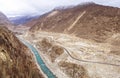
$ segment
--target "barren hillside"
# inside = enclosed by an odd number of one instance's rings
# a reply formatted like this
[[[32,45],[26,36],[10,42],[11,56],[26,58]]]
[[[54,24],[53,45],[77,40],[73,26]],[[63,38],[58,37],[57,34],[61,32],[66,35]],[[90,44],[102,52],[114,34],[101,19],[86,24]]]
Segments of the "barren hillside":
[[[90,39],[99,42],[106,42],[108,38],[110,38],[113,34],[114,33],[119,33],[120,31],[120,19],[119,21],[120,15],[120,10],[119,8],[106,6],[96,4],[92,3],[87,3],[89,4],[80,5],[73,7],[62,9],[55,9],[52,11],[46,14],[45,14],[38,19],[33,20],[26,24],[27,25],[32,25],[32,28],[29,30],[32,32],[36,32],[40,30],[47,31],[49,31],[63,33],[71,34],[81,38]]]

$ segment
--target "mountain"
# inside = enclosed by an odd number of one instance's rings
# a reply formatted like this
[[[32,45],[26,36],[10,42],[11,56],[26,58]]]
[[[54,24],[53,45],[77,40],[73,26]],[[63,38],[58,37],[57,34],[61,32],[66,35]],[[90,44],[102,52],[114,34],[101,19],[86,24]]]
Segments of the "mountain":
[[[0,13],[0,25],[6,25],[11,24],[7,17],[1,12]]]
[[[29,15],[19,15],[21,16],[9,17],[9,19],[13,24],[18,25],[23,24],[29,21],[38,17],[40,16],[38,15],[33,16]]]
[[[13,30],[14,26],[13,25],[7,17],[8,16],[4,15],[1,11],[0,13],[0,26],[4,26],[10,29],[11,30]]]
[[[32,26],[31,27],[30,31],[33,32],[40,31],[40,30],[53,32],[64,33],[65,33],[77,36],[78,37],[93,40],[97,42],[106,42],[108,38],[109,38],[115,33],[120,33],[120,19],[119,21],[120,15],[120,9],[116,7],[113,7],[100,5],[93,3],[89,3],[81,5],[80,5],[68,8],[62,9],[61,8],[55,9],[52,11],[48,13],[43,15],[39,18],[29,22],[29,23],[25,24],[30,26]]]
[[[0,26],[4,26],[8,28],[10,30],[16,34],[20,34],[23,33],[31,27],[21,26],[22,25],[17,26],[13,23],[11,21],[12,17],[11,19],[6,16],[1,12],[0,13]],[[27,16],[29,17],[25,16],[20,16],[22,17],[16,17],[16,20],[20,20],[26,22],[26,21],[32,19],[30,18],[35,18],[35,15],[34,17],[30,16],[32,17]],[[37,17],[37,16],[36,15],[36,17]],[[14,19],[15,21],[15,18]],[[17,22],[16,21],[16,23],[17,23]],[[20,25],[20,22],[19,23]],[[22,21],[22,23],[23,23],[23,22]]]
[[[40,71],[38,69],[36,64],[35,63],[35,59],[34,61],[33,56],[26,46],[21,43],[17,38],[17,37],[14,36],[12,32],[7,29],[6,27],[2,26],[0,26],[0,78],[44,78]]]
[[[43,15],[36,19],[32,20],[26,24],[27,26],[31,27],[29,31],[24,34],[22,34],[22,37],[28,41],[36,47],[49,69],[55,74],[57,78],[119,78],[120,76],[120,43],[120,19],[119,21],[120,15],[120,9],[115,7],[106,6],[100,5],[93,3],[86,3],[88,4],[77,5],[79,6],[74,6],[66,8],[57,8]]]

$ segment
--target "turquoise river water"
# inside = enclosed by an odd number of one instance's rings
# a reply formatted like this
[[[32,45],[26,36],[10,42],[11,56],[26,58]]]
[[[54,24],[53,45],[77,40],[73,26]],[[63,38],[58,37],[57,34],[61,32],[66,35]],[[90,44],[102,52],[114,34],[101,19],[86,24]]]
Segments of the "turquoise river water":
[[[33,52],[36,58],[38,64],[44,73],[44,75],[45,73],[47,77],[50,78],[56,78],[56,77],[49,69],[45,64],[38,52],[35,47],[34,47],[30,44],[29,43],[24,41],[24,43],[23,40],[21,41]]]

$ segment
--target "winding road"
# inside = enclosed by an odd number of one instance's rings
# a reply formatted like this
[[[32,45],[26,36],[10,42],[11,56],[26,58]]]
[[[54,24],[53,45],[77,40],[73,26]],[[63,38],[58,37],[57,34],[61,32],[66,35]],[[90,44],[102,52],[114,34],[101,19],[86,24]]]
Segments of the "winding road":
[[[72,56],[68,50],[64,47],[60,46],[63,48],[64,48],[64,49],[71,58],[78,61],[83,62],[92,63],[101,64],[114,66],[120,66],[120,65],[116,64],[108,63],[95,61],[91,61],[78,59]]]

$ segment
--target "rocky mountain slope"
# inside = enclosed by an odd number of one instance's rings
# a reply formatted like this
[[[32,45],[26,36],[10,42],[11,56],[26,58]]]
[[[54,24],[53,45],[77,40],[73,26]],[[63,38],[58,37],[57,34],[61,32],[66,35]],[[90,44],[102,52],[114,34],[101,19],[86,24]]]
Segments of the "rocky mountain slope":
[[[106,42],[109,37],[110,39],[114,32],[115,33],[120,33],[120,19],[119,21],[120,15],[120,10],[119,8],[106,6],[96,4],[92,3],[87,3],[89,4],[80,5],[73,7],[62,9],[56,9],[46,14],[45,14],[38,19],[31,21],[25,25],[32,25],[32,28],[30,30],[31,32],[35,32],[40,30],[54,32],[65,33],[74,35],[81,38],[90,39],[99,42]]]
[[[13,34],[13,33],[6,28],[2,26],[0,26],[0,78],[44,78],[40,71],[35,63],[35,58],[34,60],[33,56],[26,46],[21,43]]]

